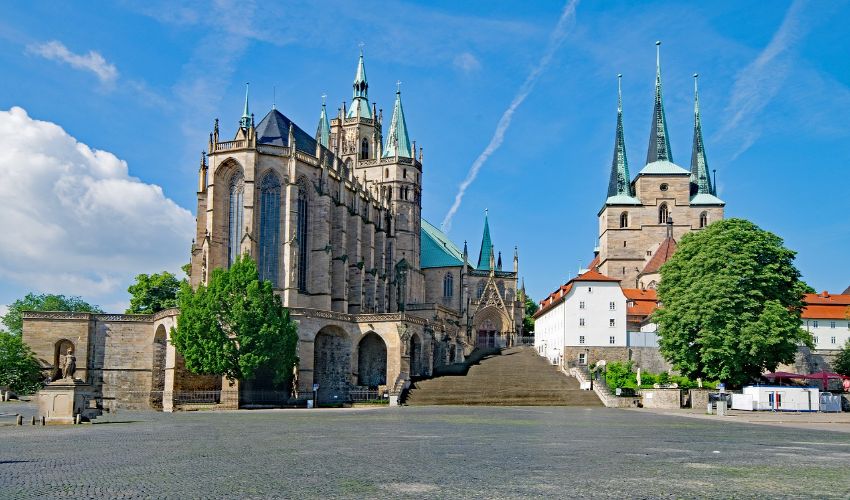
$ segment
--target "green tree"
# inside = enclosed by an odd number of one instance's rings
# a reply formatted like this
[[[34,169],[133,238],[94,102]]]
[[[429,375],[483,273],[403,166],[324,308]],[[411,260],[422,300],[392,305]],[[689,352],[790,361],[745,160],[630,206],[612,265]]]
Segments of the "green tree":
[[[44,377],[42,373],[40,365],[31,349],[22,341],[21,336],[2,331],[0,331],[0,386],[4,386],[19,394],[29,394],[37,391],[41,388]]]
[[[194,373],[223,375],[230,380],[250,380],[261,370],[270,373],[275,384],[280,384],[292,374],[293,368],[297,363],[297,328],[268,281],[259,281],[256,264],[248,256],[238,258],[229,269],[214,269],[207,286],[200,285],[194,292],[189,285],[184,283],[179,294],[180,315],[177,328],[172,330],[172,342],[185,359],[186,367]]]
[[[126,314],[149,314],[154,313],[177,306],[177,296],[182,282],[172,273],[165,271],[158,274],[140,274],[136,276],[134,284],[129,287],[127,291],[131,294],[130,307],[126,310]]]
[[[22,332],[22,311],[62,311],[83,312],[102,313],[103,311],[96,305],[92,305],[84,301],[81,297],[75,296],[67,297],[63,295],[51,294],[38,294],[30,293],[10,304],[7,312],[2,318],[2,322],[8,329],[11,334],[20,336]]]
[[[661,280],[658,290],[659,308],[652,317],[658,325],[660,351],[682,374],[692,379],[700,378],[723,381],[738,386],[756,378],[765,370],[774,371],[778,364],[792,362],[800,344],[812,346],[812,339],[801,327],[800,315],[803,304],[803,295],[811,289],[800,280],[800,274],[793,263],[795,252],[784,247],[782,239],[748,221],[740,219],[726,219],[712,224],[702,231],[687,234],[682,239],[675,254],[661,268]]]
[[[850,339],[848,339],[843,348],[838,354],[833,364],[833,369],[838,373],[846,376],[850,376]]]
[[[533,335],[534,331],[534,321],[533,316],[539,308],[537,303],[529,297],[524,295],[523,297],[524,305],[523,330],[523,335],[528,336]]]

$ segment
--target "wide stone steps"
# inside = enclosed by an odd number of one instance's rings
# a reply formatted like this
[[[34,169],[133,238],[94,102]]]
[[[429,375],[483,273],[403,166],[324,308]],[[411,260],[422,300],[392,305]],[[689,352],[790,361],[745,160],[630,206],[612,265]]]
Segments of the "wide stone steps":
[[[405,403],[411,405],[482,405],[505,406],[600,406],[601,402],[593,392],[580,390],[578,381],[563,374],[528,346],[501,350],[499,354],[485,357],[470,367],[466,375],[449,375],[415,382],[409,391]]]

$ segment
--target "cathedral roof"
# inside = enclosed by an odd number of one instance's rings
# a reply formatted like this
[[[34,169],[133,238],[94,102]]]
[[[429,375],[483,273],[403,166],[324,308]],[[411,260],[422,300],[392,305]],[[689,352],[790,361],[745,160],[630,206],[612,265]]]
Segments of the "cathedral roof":
[[[490,234],[487,210],[485,210],[485,216],[484,229],[478,262],[475,269],[484,271],[490,269],[490,262],[492,255],[492,242]]]
[[[693,195],[690,201],[692,205],[724,205],[723,201],[716,197],[716,186],[713,186],[712,179],[708,172],[708,168],[701,127],[697,81],[698,76],[696,73],[694,76],[694,129],[691,164],[691,177],[692,191]]]
[[[319,123],[317,129],[316,139],[326,148],[329,148],[330,128],[329,123],[327,117],[326,110],[326,106],[323,101],[322,105]]]
[[[618,75],[618,108],[614,151],[608,189],[608,196],[606,200],[606,205],[639,205],[641,202],[634,197],[629,171],[624,138],[622,104],[622,97],[620,83],[622,75]]]
[[[725,205],[725,202],[712,194],[704,193],[699,193],[695,195],[690,199],[690,205]]]
[[[406,122],[400,97],[400,90],[397,90],[396,95],[391,123],[389,129],[382,157],[387,158],[395,156],[409,158],[414,158],[406,126]]]
[[[653,174],[659,174],[663,175],[674,174],[681,174],[690,175],[690,172],[682,167],[666,160],[658,160],[647,164],[639,173],[640,175]]]
[[[421,227],[420,231],[421,237],[421,268],[448,267],[463,266],[463,257],[462,253],[458,248],[448,237],[448,236],[426,220],[421,218]]]
[[[256,127],[257,141],[258,144],[268,144],[280,146],[290,146],[289,141],[289,131],[290,125],[292,126],[297,150],[308,153],[312,155],[316,153],[316,140],[309,134],[276,109],[272,109],[260,122]]]
[[[652,122],[646,163],[650,164],[654,162],[661,161],[673,162],[672,154],[663,103],[660,66],[660,42],[656,42],[657,52],[657,66],[655,86],[655,95]]]
[[[360,117],[370,119],[372,118],[372,111],[369,105],[368,96],[368,84],[366,76],[365,67],[362,49],[361,50],[356,73],[353,85],[353,98],[351,106],[346,115],[347,118],[353,118],[358,116],[358,108]]]

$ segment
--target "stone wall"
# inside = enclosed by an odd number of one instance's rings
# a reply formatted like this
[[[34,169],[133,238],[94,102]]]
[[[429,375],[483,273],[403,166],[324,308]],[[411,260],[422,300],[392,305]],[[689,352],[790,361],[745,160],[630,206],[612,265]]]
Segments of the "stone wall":
[[[832,366],[840,350],[811,350],[807,347],[799,347],[793,363],[779,365],[775,370],[804,374],[814,373],[822,371],[833,371]]]
[[[642,398],[642,403],[644,408],[677,409],[681,408],[681,389],[644,389],[639,391]]]
[[[133,320],[131,315],[127,320],[108,321],[94,320],[94,334],[92,338],[92,362],[90,366],[92,381],[102,388],[103,404],[105,408],[149,408],[154,348],[154,330],[151,322]]]

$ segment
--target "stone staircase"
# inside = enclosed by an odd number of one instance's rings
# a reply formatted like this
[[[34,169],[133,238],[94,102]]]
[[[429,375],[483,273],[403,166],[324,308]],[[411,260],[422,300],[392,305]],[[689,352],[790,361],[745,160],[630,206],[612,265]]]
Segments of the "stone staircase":
[[[581,391],[577,379],[565,375],[529,347],[507,348],[494,355],[490,355],[471,365],[466,375],[446,375],[413,383],[404,402],[409,405],[480,405],[503,406],[602,406],[599,397],[592,391]]]

